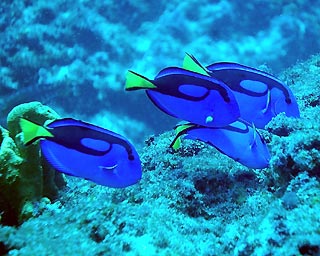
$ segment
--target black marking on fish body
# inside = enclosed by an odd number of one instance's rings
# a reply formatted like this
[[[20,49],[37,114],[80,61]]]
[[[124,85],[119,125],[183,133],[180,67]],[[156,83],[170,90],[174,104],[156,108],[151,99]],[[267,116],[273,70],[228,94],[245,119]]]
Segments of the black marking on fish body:
[[[244,80],[255,80],[266,84],[269,90],[273,88],[277,88],[284,94],[285,100],[287,104],[291,104],[292,102],[290,95],[288,90],[282,82],[275,77],[265,72],[255,69],[253,71],[245,69],[245,65],[244,68],[240,69],[235,68],[226,71],[226,69],[210,70],[208,72],[211,76],[219,79],[228,85],[232,90],[252,96],[257,97],[266,95],[263,93],[259,93],[251,91],[240,86],[240,82]],[[241,77],[241,79],[232,80],[233,77]],[[253,73],[257,78],[255,79],[251,78]],[[248,78],[246,74],[251,74]],[[228,71],[229,75],[225,75]],[[247,67],[251,70],[252,68]]]
[[[172,74],[172,75],[160,77],[153,81],[157,85],[157,89],[150,89],[155,90],[163,94],[169,95],[188,100],[195,101],[200,101],[206,98],[210,94],[210,90],[214,90],[218,92],[224,100],[225,102],[230,103],[230,98],[228,92],[222,85],[216,83],[208,78],[207,80],[205,76],[203,78],[195,77],[191,75],[176,74]],[[186,84],[202,87],[208,90],[204,95],[200,96],[191,96],[183,93],[179,91],[179,86],[183,85]]]
[[[73,149],[86,154],[97,156],[102,156],[110,152],[112,149],[113,144],[118,144],[125,148],[128,154],[128,160],[134,160],[133,152],[130,144],[125,140],[121,138],[115,136],[111,134],[105,133],[91,129],[86,127],[73,125],[66,126],[61,126],[52,128],[48,128],[50,132],[55,136],[47,138],[48,140],[53,141],[68,148]],[[97,150],[85,146],[80,142],[84,138],[89,138],[97,140],[101,140],[106,142],[110,144],[110,147],[106,150],[100,151],[102,150]]]

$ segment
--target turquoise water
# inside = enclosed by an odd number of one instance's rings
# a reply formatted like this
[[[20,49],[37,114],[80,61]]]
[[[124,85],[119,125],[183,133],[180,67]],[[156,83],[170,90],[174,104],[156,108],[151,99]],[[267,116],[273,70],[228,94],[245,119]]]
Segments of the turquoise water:
[[[142,160],[143,172],[142,180],[136,185],[123,189],[106,188],[78,178],[65,176],[67,184],[51,202],[41,199],[33,201],[32,217],[19,225],[1,225],[0,230],[0,253],[12,255],[297,255],[320,255],[319,179],[320,163],[319,100],[320,64],[320,31],[320,1],[250,1],[246,2],[220,1],[97,1],[73,1],[1,1],[0,6],[0,65],[0,108],[1,114],[0,125],[6,128],[6,116],[15,105],[31,101],[39,101],[57,111],[60,116],[76,118],[102,126],[124,135],[135,144]],[[261,133],[266,141],[271,154],[270,167],[262,170],[250,169],[228,158],[213,148],[199,142],[184,141],[181,150],[174,154],[168,148],[174,136],[172,129],[179,121],[161,112],[149,101],[144,92],[124,92],[126,71],[131,69],[152,79],[161,69],[170,66],[181,66],[186,52],[193,54],[205,65],[223,61],[231,61],[268,71],[286,83],[296,97],[301,113],[301,119],[288,118],[283,115],[275,117]],[[5,210],[1,199],[1,213]]]

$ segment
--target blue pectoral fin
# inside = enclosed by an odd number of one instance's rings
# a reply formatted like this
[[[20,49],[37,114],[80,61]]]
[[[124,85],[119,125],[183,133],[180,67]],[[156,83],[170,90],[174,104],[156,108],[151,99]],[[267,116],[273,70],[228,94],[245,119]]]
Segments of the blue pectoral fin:
[[[270,90],[268,90],[267,99],[266,105],[264,109],[262,109],[262,113],[264,114],[268,111],[270,104],[271,99],[271,95]]]
[[[187,53],[186,54],[184,58],[183,65],[184,70],[185,69],[194,72],[207,76],[209,76],[209,75],[205,67],[203,67],[197,59],[193,56]]]
[[[252,123],[253,134],[252,143],[251,141],[250,147],[251,149],[257,145],[257,141],[256,143],[257,137],[257,133],[254,123]]]
[[[99,166],[100,169],[104,171],[113,171],[116,167],[117,169],[118,164],[115,164],[111,166]]]

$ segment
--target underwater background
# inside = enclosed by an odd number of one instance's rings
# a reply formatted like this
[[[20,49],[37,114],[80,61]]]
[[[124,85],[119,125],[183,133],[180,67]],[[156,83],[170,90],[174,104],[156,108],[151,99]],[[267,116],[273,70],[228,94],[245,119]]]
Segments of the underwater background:
[[[1,129],[0,144],[0,254],[19,255],[320,255],[320,54],[320,1],[225,1],[128,1],[85,1],[16,1],[0,2],[0,121]],[[296,97],[302,116],[298,119],[289,118],[281,114],[274,118],[261,133],[266,141],[271,153],[270,167],[260,170],[245,167],[203,143],[183,140],[181,149],[175,153],[167,149],[174,137],[173,128],[178,121],[161,112],[149,101],[144,92],[124,92],[126,70],[131,69],[153,78],[160,69],[169,66],[181,66],[185,52],[193,54],[205,65],[221,61],[232,61],[267,71],[286,83]],[[79,178],[58,174],[44,166],[36,144],[30,149],[20,149],[15,139],[20,134],[15,121],[20,111],[26,111],[25,105],[19,104],[31,102],[27,107],[28,115],[42,121],[60,117],[71,117],[95,124],[124,135],[135,145],[142,161],[143,173],[139,183],[124,189],[107,188]],[[20,105],[13,115],[10,110]]]

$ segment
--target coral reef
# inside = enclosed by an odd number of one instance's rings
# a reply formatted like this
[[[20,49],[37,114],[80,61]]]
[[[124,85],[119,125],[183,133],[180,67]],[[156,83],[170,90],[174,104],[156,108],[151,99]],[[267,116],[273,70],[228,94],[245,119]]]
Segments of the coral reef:
[[[28,218],[32,217],[34,209],[34,204],[38,204],[39,200],[44,197],[48,198],[52,200],[58,195],[58,189],[64,186],[64,179],[61,173],[57,173],[46,165],[41,158],[38,145],[32,145],[27,148],[23,146],[20,133],[19,122],[20,117],[28,118],[36,122],[43,123],[47,120],[52,120],[58,118],[58,115],[51,109],[38,102],[32,102],[17,106],[8,114],[8,130],[1,127],[0,169],[0,188],[1,199],[0,203],[1,217],[1,223],[8,225],[16,225]],[[44,203],[46,200],[42,200]]]
[[[270,142],[274,157],[270,160],[274,171],[282,181],[285,176],[288,180],[292,175],[295,176],[302,171],[306,171],[312,176],[319,177],[320,163],[320,117],[319,113],[320,109],[320,95],[319,84],[320,78],[319,74],[320,68],[320,55],[315,55],[304,63],[300,63],[284,72],[281,78],[289,84],[293,89],[297,98],[301,112],[301,118],[297,119],[285,118],[284,115],[279,115],[272,120],[267,126],[267,130],[270,132],[268,138]]]

